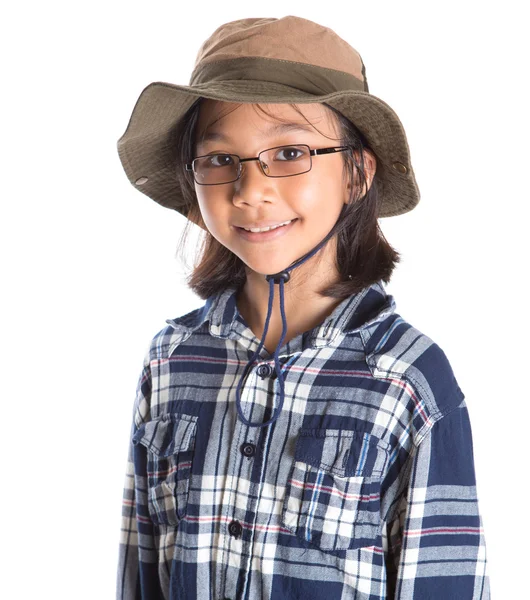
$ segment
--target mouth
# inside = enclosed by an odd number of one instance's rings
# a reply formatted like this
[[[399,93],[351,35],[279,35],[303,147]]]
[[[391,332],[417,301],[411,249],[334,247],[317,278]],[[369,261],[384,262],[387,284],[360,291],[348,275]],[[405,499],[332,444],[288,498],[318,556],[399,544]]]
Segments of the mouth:
[[[288,233],[294,226],[298,220],[298,217],[286,225],[281,226],[264,232],[252,232],[240,227],[234,226],[234,228],[243,239],[253,242],[262,242],[278,238]]]

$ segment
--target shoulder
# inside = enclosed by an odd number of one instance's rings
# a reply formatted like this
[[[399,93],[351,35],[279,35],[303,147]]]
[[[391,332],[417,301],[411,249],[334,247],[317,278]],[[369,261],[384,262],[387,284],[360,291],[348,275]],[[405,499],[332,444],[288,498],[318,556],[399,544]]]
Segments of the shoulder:
[[[401,317],[398,313],[395,313],[385,321],[385,326],[375,333],[375,339],[371,340],[369,351],[367,355],[367,363],[374,377],[397,380],[403,386],[408,388],[408,396],[412,395],[417,403],[417,410],[424,408],[426,421],[431,425],[460,405],[464,399],[464,395],[456,379],[452,366],[446,353],[432,338]]]

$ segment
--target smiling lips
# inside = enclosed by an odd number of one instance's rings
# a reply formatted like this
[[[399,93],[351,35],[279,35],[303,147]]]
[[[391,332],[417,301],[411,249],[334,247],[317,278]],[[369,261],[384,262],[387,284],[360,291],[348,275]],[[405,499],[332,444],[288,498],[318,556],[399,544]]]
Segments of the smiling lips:
[[[240,227],[248,231],[253,231],[251,232],[257,233],[265,231],[289,224],[289,223],[295,219],[290,219],[292,220],[287,220],[279,223],[269,224],[264,222],[260,225],[250,225],[246,227]]]
[[[234,227],[240,236],[249,241],[257,241],[259,242],[274,239],[287,233],[294,225],[298,219],[293,219],[293,220],[284,222],[285,224],[280,223],[274,227],[261,232],[249,231],[241,227]]]

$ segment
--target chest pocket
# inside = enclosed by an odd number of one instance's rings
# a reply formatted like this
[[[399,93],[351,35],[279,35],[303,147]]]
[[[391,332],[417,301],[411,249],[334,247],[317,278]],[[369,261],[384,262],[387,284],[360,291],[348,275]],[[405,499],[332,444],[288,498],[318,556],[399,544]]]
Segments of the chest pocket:
[[[301,428],[296,443],[294,460],[289,475],[282,510],[282,525],[300,538],[324,551],[347,550],[378,544],[378,538],[381,532],[380,503],[381,480],[387,463],[389,444],[372,434],[360,431],[332,429],[309,429]]]
[[[133,436],[132,443],[136,445],[141,444],[147,449],[147,463],[148,507],[152,522],[158,525],[176,525],[185,516],[186,512],[194,451],[197,422],[198,416],[182,414],[167,414],[143,424]]]

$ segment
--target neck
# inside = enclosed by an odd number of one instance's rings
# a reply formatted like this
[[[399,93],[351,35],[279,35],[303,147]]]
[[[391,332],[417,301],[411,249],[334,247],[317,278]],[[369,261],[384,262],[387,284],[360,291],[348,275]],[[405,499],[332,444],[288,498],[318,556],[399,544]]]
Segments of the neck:
[[[300,334],[313,328],[322,322],[342,300],[334,298],[321,296],[318,292],[333,283],[339,281],[339,273],[335,266],[324,260],[317,263],[316,256],[289,272],[291,278],[284,286],[284,308],[287,324],[287,329],[284,340],[285,343]],[[269,284],[264,275],[248,269],[246,282],[239,292],[236,300],[239,311],[257,338],[261,340],[265,325],[269,300]],[[275,288],[272,310],[264,346],[268,352],[272,354],[281,337],[283,327],[280,308],[279,284],[274,284]]]

